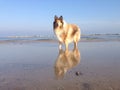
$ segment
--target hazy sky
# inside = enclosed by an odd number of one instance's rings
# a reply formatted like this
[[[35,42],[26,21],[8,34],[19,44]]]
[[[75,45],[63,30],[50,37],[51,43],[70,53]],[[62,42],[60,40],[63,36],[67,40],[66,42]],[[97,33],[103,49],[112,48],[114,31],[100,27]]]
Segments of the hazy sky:
[[[52,24],[54,19],[54,15],[58,15],[58,16],[62,15],[66,22],[70,23],[74,23],[78,25],[80,27],[83,34],[94,33],[120,33],[120,0],[0,0],[0,36],[13,35],[34,35],[39,34],[53,34],[53,26]]]

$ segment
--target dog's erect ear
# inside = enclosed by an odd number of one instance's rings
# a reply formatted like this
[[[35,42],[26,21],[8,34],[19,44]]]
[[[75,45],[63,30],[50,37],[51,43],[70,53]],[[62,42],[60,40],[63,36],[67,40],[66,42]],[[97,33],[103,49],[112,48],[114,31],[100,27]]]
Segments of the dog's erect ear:
[[[58,18],[55,14],[54,19],[54,20],[58,19]]]
[[[63,20],[63,16],[60,16],[59,19]]]

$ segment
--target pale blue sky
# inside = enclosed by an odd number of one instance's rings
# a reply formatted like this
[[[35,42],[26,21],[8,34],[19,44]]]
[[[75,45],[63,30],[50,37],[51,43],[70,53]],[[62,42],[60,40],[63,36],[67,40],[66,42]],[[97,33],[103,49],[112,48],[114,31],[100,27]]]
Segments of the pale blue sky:
[[[54,15],[59,15],[57,16],[63,15],[63,18],[69,23],[74,23],[78,25],[80,27],[83,34],[100,33],[120,33],[120,0],[0,0],[0,36],[15,35],[34,35],[39,34],[37,35],[44,34],[53,34],[52,24],[54,19]]]

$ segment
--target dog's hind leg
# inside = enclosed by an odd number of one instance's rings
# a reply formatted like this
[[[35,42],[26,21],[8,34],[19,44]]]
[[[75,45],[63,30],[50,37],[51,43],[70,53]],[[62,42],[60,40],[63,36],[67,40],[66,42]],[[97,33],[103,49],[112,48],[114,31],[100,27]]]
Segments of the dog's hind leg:
[[[78,47],[77,44],[79,43],[74,41],[74,49],[75,51]]]
[[[74,37],[74,48],[75,50],[78,46],[78,43],[80,39],[80,35],[78,31]]]

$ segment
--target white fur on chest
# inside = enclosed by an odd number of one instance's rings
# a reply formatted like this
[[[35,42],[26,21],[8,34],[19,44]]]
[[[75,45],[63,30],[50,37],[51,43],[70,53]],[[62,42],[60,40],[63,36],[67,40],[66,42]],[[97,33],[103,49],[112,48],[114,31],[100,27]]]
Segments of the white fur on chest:
[[[62,32],[55,32],[56,35],[59,41],[63,43],[64,41],[62,35],[64,32],[60,31]]]

